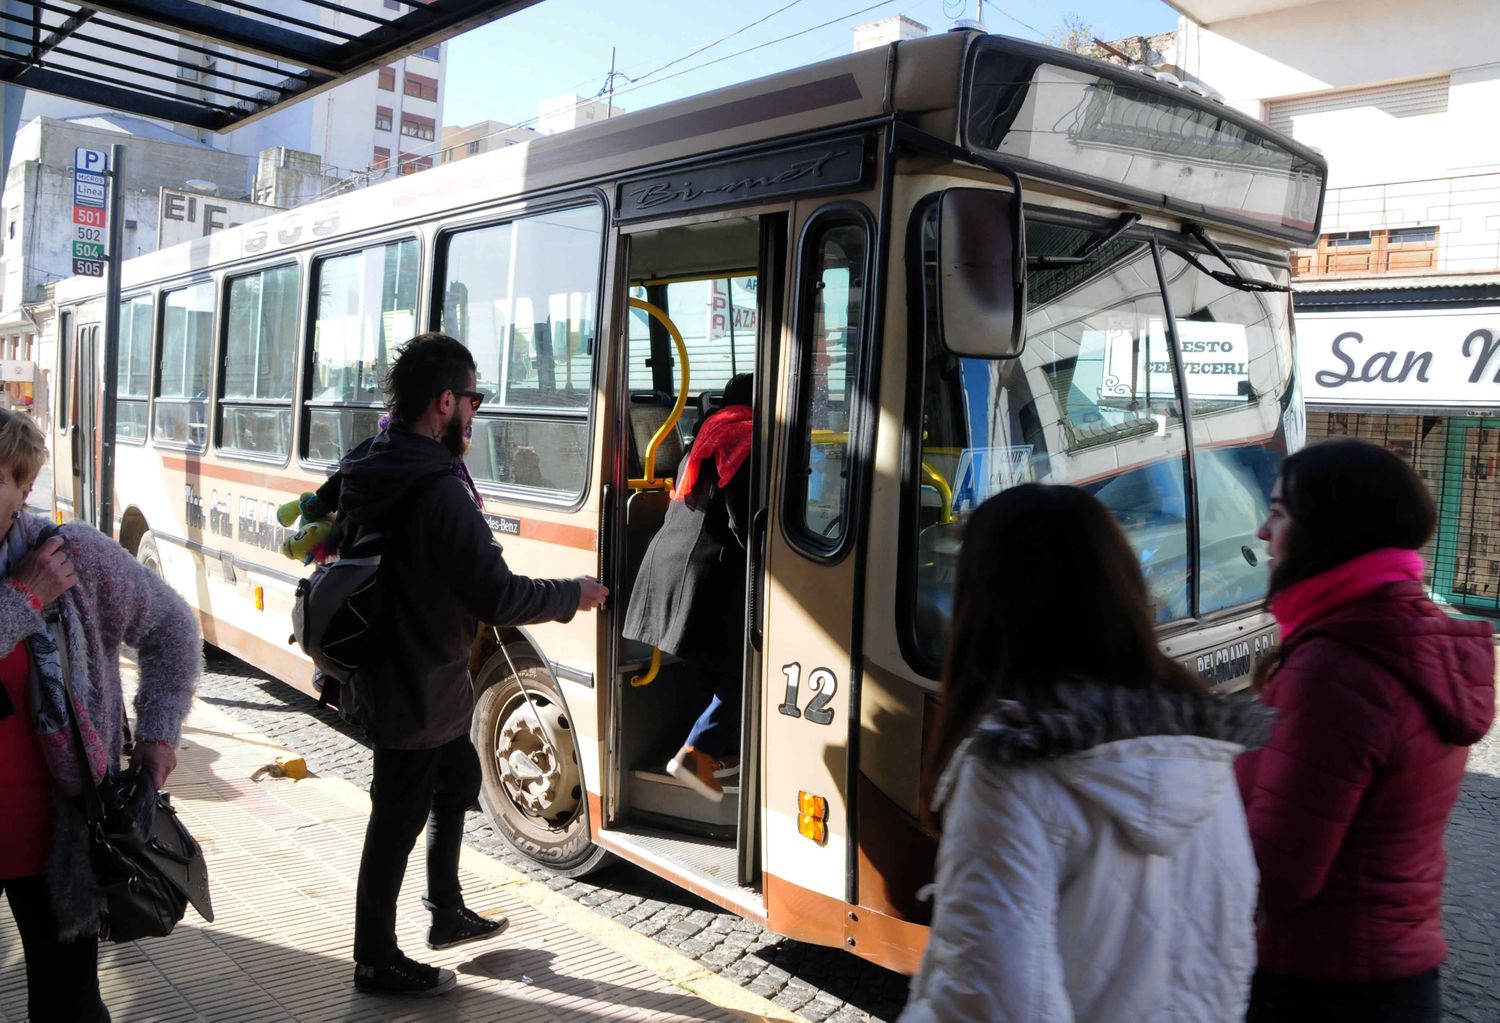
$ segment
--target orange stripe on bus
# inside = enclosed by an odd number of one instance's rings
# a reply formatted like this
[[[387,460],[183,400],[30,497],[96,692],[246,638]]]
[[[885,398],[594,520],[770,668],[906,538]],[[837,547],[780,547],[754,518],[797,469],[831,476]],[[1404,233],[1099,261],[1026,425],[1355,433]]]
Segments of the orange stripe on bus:
[[[597,531],[589,528],[546,521],[521,519],[519,535],[521,538],[575,548],[592,552],[597,549]]]
[[[184,472],[191,475],[206,476],[296,494],[300,494],[321,485],[322,479],[293,478],[232,466],[173,456],[163,456],[162,461],[165,468]]]
[[[163,456],[162,461],[165,468],[179,471],[192,475],[211,477],[294,494],[300,494],[321,484],[321,479],[301,479],[267,473],[239,467],[174,456]],[[534,519],[520,519],[519,534],[521,538],[594,552],[597,547],[597,531],[591,528]]]

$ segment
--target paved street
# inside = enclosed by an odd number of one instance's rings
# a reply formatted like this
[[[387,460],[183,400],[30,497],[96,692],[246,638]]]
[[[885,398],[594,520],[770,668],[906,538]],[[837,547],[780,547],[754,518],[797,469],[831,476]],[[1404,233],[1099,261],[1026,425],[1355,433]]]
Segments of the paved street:
[[[841,952],[787,940],[700,900],[634,866],[623,863],[582,882],[556,878],[512,854],[479,814],[470,814],[469,843],[601,914],[663,943],[758,994],[813,1021],[893,1020],[904,1002],[906,979]],[[1460,1023],[1493,1023],[1500,1018],[1500,794],[1500,739],[1493,734],[1471,754],[1470,770],[1449,831],[1449,868],[1444,910],[1453,953],[1444,971],[1448,1019]],[[304,755],[315,774],[342,777],[367,789],[370,769],[369,751],[335,714],[319,708],[312,700],[232,659],[220,656],[210,660],[199,696],[260,732]]]
[[[894,1019],[904,1002],[907,982],[903,976],[870,965],[842,951],[790,941],[697,898],[630,864],[621,863],[579,882],[556,877],[515,855],[477,812],[469,814],[468,843],[599,913],[659,942],[815,1023]],[[229,657],[211,657],[199,693],[201,699],[305,757],[315,775],[342,777],[368,790],[371,769],[369,752],[351,728],[309,698]]]

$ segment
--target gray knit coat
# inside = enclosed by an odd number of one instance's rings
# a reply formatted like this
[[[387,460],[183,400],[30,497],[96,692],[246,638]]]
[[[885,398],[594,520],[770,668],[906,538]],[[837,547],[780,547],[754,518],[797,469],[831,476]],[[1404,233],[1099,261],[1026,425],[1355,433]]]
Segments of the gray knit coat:
[[[77,694],[106,745],[108,764],[118,765],[122,758],[120,649],[123,644],[136,649],[140,680],[134,704],[133,734],[138,740],[177,743],[202,670],[202,646],[197,619],[182,598],[114,541],[90,526],[72,522],[61,530],[79,581],[71,591],[82,628],[69,630],[67,639],[71,661],[89,665],[85,687]],[[102,905],[89,864],[86,835],[81,814],[56,795],[49,879],[62,940],[96,932]],[[7,652],[45,625],[42,618],[14,587],[0,584],[0,652]],[[49,522],[45,518],[24,513],[10,527],[22,530],[29,548]]]

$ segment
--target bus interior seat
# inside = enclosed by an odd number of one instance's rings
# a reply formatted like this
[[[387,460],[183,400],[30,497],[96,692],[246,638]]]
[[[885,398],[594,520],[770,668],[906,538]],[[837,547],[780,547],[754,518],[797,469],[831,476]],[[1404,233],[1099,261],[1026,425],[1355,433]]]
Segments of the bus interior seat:
[[[651,439],[669,418],[675,402],[673,397],[657,391],[638,391],[631,393],[628,411],[630,448],[629,468],[631,478],[641,478],[644,473],[644,456]],[[685,452],[680,419],[663,439],[656,452],[654,467],[657,476],[673,476]]]

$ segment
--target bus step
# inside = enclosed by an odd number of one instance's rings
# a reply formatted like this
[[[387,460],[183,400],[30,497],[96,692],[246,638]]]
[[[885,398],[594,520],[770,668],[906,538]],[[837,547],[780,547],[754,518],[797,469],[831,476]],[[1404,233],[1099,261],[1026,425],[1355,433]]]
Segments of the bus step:
[[[660,817],[675,818],[712,826],[733,828],[738,820],[739,787],[736,778],[724,786],[724,799],[715,804],[666,773],[663,766],[632,771],[632,788],[630,803],[633,808]]]

